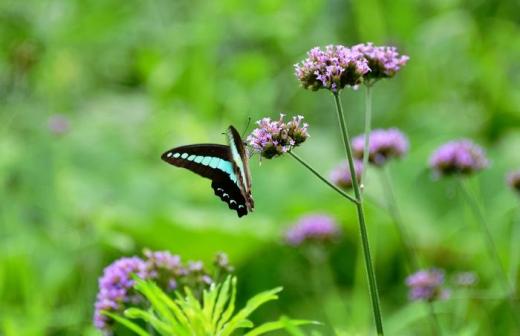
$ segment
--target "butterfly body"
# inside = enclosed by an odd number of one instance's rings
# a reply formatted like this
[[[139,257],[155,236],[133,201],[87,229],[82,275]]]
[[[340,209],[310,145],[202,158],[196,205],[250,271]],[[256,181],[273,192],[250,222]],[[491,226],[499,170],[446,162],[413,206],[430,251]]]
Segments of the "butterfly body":
[[[165,161],[175,166],[185,168],[195,173],[212,181],[211,185],[214,191],[215,195],[228,204],[229,208],[237,211],[239,217],[246,215],[254,210],[254,203],[251,191],[251,178],[248,161],[248,156],[241,138],[239,134],[233,126],[229,126],[227,133],[228,146],[217,144],[197,144],[177,147],[165,152],[161,157]]]

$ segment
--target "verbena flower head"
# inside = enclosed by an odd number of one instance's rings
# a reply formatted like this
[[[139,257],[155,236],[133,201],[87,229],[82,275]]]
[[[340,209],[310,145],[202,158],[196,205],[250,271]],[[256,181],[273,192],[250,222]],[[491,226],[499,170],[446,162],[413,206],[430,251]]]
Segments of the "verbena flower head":
[[[153,280],[163,291],[169,294],[187,287],[191,288],[197,294],[214,282],[205,269],[203,263],[199,261],[189,262],[187,267],[182,264],[180,256],[174,255],[167,251],[156,251],[144,250],[144,258],[134,257],[118,259],[107,267],[99,281],[99,290],[95,304],[94,321],[95,326],[105,334],[111,334],[113,320],[101,312],[105,311],[118,314],[130,306],[138,306],[143,304],[142,298],[134,289],[134,282],[133,275],[143,279]],[[226,276],[232,268],[227,261],[225,254],[220,254],[221,264],[225,265],[224,258],[228,266],[218,268],[219,275]]]
[[[405,55],[400,55],[395,47],[389,46],[375,46],[370,42],[367,43],[359,44],[352,47],[352,50],[362,54],[367,61],[370,71],[364,74],[365,82],[368,84],[380,79],[393,77],[409,60],[409,56]]]
[[[520,170],[516,170],[518,171],[513,171],[508,174],[507,177],[507,182],[510,187],[515,191],[520,194]]]
[[[349,166],[348,162],[344,161],[331,171],[330,176],[331,182],[343,189],[348,189],[352,187],[352,177]],[[358,182],[360,181],[363,169],[363,163],[359,160],[355,160],[354,165],[356,178]]]
[[[338,237],[340,233],[339,227],[334,219],[327,215],[316,214],[318,215],[309,215],[302,218],[292,227],[285,233],[285,241],[292,246],[298,246],[310,242],[330,242]]]
[[[110,318],[100,313],[103,311],[118,312],[123,310],[126,303],[137,300],[138,297],[132,290],[133,283],[132,274],[144,279],[150,278],[146,262],[140,258],[136,257],[129,258],[121,258],[105,268],[103,275],[99,280],[99,289],[95,306],[94,321],[95,327],[101,330],[108,331],[112,322]]]
[[[460,272],[455,275],[455,282],[458,286],[463,287],[471,287],[475,285],[478,281],[478,279],[477,275],[473,272]]]
[[[435,269],[421,270],[407,277],[406,284],[409,288],[409,300],[420,300],[433,301],[439,299],[447,299],[449,296],[449,291],[443,288],[444,280],[444,273],[442,270]]]
[[[308,57],[300,63],[295,64],[295,73],[303,88],[315,91],[321,89],[327,89],[333,92],[337,92],[346,86],[355,87],[362,82],[363,75],[370,71],[368,64],[362,53],[348,48],[341,45],[329,45],[323,50],[318,47],[313,48],[307,53]]]
[[[407,137],[402,132],[395,128],[391,128],[389,129],[374,129],[369,135],[369,162],[376,166],[382,166],[390,160],[400,158],[409,152],[409,143]],[[363,159],[364,143],[364,135],[359,135],[352,140],[352,146],[355,158]]]
[[[482,148],[471,141],[464,138],[463,140],[453,141],[447,143],[441,146],[434,152],[430,158],[430,166],[436,174],[442,176],[462,174],[463,175],[469,175],[485,168],[488,166],[488,160]]]
[[[264,118],[257,122],[258,127],[247,137],[246,141],[254,151],[258,153],[263,157],[270,159],[276,156],[279,156],[289,151],[303,143],[309,137],[307,123],[302,123],[304,116],[299,116],[293,117],[287,124],[284,120],[285,115],[281,114],[280,120],[274,121],[269,118]]]

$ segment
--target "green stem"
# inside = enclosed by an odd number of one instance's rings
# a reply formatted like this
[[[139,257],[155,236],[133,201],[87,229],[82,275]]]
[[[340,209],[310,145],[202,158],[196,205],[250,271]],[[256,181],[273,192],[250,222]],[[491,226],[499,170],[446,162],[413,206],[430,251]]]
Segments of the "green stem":
[[[352,182],[356,200],[357,200],[356,206],[357,210],[359,225],[366,270],[368,279],[369,289],[371,299],[374,318],[378,335],[384,335],[382,319],[380,308],[379,298],[375,273],[373,267],[367,231],[363,206],[363,201],[355,170],[354,163],[348,130],[343,111],[338,93],[334,93],[335,104],[342,135],[343,142],[345,147],[348,162],[352,178]]]
[[[366,184],[368,167],[369,153],[369,138],[371,130],[372,101],[371,86],[367,84],[365,87],[365,124],[364,139],[363,162],[362,173],[360,178],[361,184],[360,182],[360,187],[362,191],[365,189]]]
[[[388,210],[392,218],[397,230],[399,238],[403,247],[409,265],[412,271],[417,271],[420,267],[419,262],[417,256],[408,236],[404,226],[401,214],[396,201],[394,192],[389,175],[388,169],[384,166],[381,175],[381,177],[384,193],[386,197],[387,201]]]
[[[457,179],[459,187],[466,202],[477,219],[484,237],[485,242],[488,253],[496,269],[496,274],[500,281],[502,287],[509,301],[514,320],[518,329],[520,330],[520,319],[517,315],[518,313],[518,309],[514,295],[514,292],[508,279],[507,274],[499,256],[498,250],[495,243],[483,213],[477,201],[468,190],[465,184],[461,179]]]
[[[408,262],[411,273],[417,271],[421,268],[418,257],[405,228],[403,219],[397,203],[388,168],[384,166],[380,175],[382,182],[384,194],[385,194],[389,213],[392,218],[395,225]],[[431,323],[433,335],[442,335],[440,324],[436,315],[433,302],[426,302]]]
[[[313,168],[296,154],[292,151],[287,152],[300,163],[309,170],[317,177],[322,181],[341,195],[346,198],[350,201],[357,204],[357,200],[352,196],[346,193],[329,181]]]

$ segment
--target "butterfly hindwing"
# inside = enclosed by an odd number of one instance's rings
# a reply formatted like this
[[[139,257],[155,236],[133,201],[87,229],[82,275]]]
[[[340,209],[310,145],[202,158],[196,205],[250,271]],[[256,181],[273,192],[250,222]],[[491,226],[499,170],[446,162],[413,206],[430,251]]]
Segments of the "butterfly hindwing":
[[[163,160],[175,166],[188,169],[199,175],[212,180],[212,187],[216,195],[220,197],[222,201],[226,202],[230,209],[236,210],[239,217],[248,213],[248,209],[246,202],[239,185],[239,176],[237,176],[233,161],[231,158],[230,147],[216,144],[196,144],[194,145],[182,146],[169,150],[162,155]]]

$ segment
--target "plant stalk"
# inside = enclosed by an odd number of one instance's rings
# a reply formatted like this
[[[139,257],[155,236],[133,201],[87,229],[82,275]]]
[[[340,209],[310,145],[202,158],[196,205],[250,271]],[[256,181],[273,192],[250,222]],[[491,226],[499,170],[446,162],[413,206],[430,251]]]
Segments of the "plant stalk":
[[[363,201],[355,170],[354,163],[348,130],[338,92],[334,93],[333,94],[335,101],[339,124],[341,129],[342,137],[351,174],[353,187],[356,200],[356,207],[357,211],[364,257],[366,269],[373,312],[377,333],[380,336],[384,335],[382,319],[378,292],[376,278],[372,262],[367,230],[365,220],[365,215],[363,207]]]
[[[388,168],[384,166],[380,175],[382,180],[383,190],[386,197],[387,207],[395,225],[408,262],[409,268],[411,272],[417,271],[421,268],[419,259],[407,232],[397,203]],[[433,335],[441,335],[442,333],[440,325],[435,311],[433,302],[426,302],[431,323]]]
[[[352,196],[343,191],[339,188],[329,181],[313,168],[296,154],[292,151],[287,152],[300,163],[310,171],[317,177],[326,184],[341,195],[350,201],[356,204],[357,204],[357,200]]]
[[[369,139],[371,130],[372,108],[372,100],[371,85],[366,84],[365,87],[365,120],[364,141],[363,160],[362,173],[360,178],[361,184],[360,182],[360,187],[361,191],[364,191],[366,184],[368,167],[369,155]]]
[[[495,243],[484,215],[476,199],[471,194],[462,180],[458,179],[458,185],[466,202],[477,219],[484,237],[487,251],[496,269],[496,274],[507,297],[510,304],[511,312],[517,328],[520,330],[520,320],[518,307],[515,298],[515,293],[508,279],[507,274],[499,256],[498,250]]]

